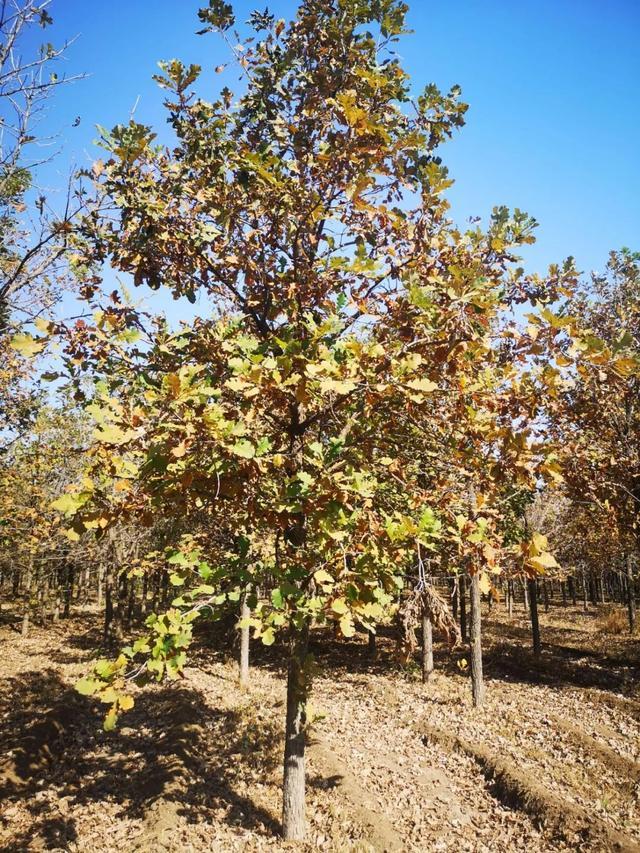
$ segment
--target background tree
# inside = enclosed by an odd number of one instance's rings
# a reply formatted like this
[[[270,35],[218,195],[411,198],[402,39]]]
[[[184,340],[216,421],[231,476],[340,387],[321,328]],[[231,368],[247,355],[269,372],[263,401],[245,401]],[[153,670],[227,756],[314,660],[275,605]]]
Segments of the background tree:
[[[561,456],[568,497],[576,503],[590,502],[602,508],[603,515],[613,511],[626,563],[629,627],[634,632],[636,622],[634,565],[640,542],[640,413],[638,407],[640,391],[640,256],[625,250],[611,253],[605,274],[592,276],[568,303],[566,312],[578,318],[585,331],[581,339],[568,350],[568,359],[574,359],[575,369],[567,379],[565,391],[549,400],[551,428]]]
[[[50,0],[6,0],[0,4],[0,457],[18,440],[27,434],[44,400],[32,381],[33,365],[24,360],[38,353],[44,347],[25,331],[34,320],[42,331],[48,327],[39,315],[51,309],[68,278],[66,250],[68,246],[72,219],[81,207],[80,195],[73,196],[69,183],[61,205],[58,199],[51,199],[37,184],[38,167],[54,155],[45,152],[56,142],[38,135],[38,124],[46,105],[58,86],[79,78],[58,73],[59,64],[69,43],[57,47],[45,40],[35,52],[25,52],[25,44],[34,29],[46,30],[52,23]]]

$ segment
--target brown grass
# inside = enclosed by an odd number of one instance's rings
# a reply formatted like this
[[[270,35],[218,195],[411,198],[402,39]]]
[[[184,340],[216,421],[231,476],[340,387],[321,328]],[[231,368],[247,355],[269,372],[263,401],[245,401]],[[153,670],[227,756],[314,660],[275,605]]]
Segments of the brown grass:
[[[603,611],[598,620],[599,626],[602,631],[609,634],[619,635],[628,631],[628,621],[626,611],[619,606],[609,605],[603,608]]]

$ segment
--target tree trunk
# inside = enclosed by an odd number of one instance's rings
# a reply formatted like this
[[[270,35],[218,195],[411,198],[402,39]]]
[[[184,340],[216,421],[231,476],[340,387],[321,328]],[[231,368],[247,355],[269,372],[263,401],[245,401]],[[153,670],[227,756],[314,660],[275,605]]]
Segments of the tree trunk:
[[[523,608],[525,613],[528,613],[529,608],[527,582],[528,581],[524,580],[522,581],[523,593]]]
[[[432,623],[430,617],[425,610],[423,610],[422,619],[422,682],[426,683],[434,669],[433,648],[433,640]]]
[[[247,623],[240,628],[240,649],[239,672],[239,681],[241,686],[246,687],[249,681],[249,651],[250,627]],[[247,600],[247,593],[245,592],[242,597],[241,614],[241,621],[248,620],[250,616],[250,612]]]
[[[67,564],[65,568],[65,580],[64,599],[63,618],[69,618],[73,592],[74,578],[74,570],[71,565]]]
[[[513,612],[514,585],[512,579],[507,582],[507,606],[508,618],[512,620]]]
[[[122,640],[122,625],[120,603],[117,587],[116,568],[111,560],[106,568],[105,587],[105,612],[104,635],[105,643],[114,643]]]
[[[470,638],[472,693],[474,707],[481,707],[484,701],[485,691],[483,676],[481,625],[481,599],[479,583],[479,575],[476,571],[471,578],[470,609]]]
[[[103,592],[104,576],[105,570],[103,566],[99,566],[97,573],[97,605],[98,609],[102,609],[103,603],[103,598],[104,594]]]
[[[535,579],[531,578],[527,582],[529,590],[529,599],[531,623],[533,646],[534,656],[539,658],[541,651],[540,630],[539,625],[538,611],[537,584]]]
[[[33,589],[33,569],[32,560],[30,560],[27,570],[25,581],[26,595],[23,614],[21,633],[23,637],[27,636],[29,632]]]
[[[148,572],[145,571],[142,581],[142,587],[140,604],[139,611],[140,616],[143,617],[147,614],[147,610],[148,583],[149,579]]]
[[[545,609],[545,613],[549,613],[549,592],[547,580],[543,580],[542,584],[543,588],[544,604]]]
[[[628,552],[625,556],[627,587],[627,604],[629,627],[630,633],[635,633],[636,627],[636,609],[633,570],[631,555]]]
[[[452,613],[454,621],[458,622],[458,612],[459,590],[458,582],[456,578],[452,578],[452,593],[451,597],[452,609]]]
[[[583,604],[583,608],[586,613],[588,610],[588,596],[586,576],[583,570],[582,577]]]
[[[463,642],[467,642],[468,638],[467,623],[466,600],[466,579],[464,575],[460,575],[459,580],[459,599],[460,625],[461,635]]]
[[[574,607],[577,606],[577,594],[575,577],[571,576],[567,579],[569,595],[571,597],[572,601]]]
[[[605,604],[606,602],[604,576],[602,572],[599,577],[596,581],[596,588],[599,593],[599,597],[600,603]]]
[[[300,630],[291,626],[290,653],[287,686],[287,705],[284,758],[283,807],[283,835],[285,840],[300,841],[304,839],[306,827],[305,822],[305,738],[306,708],[308,687],[305,666],[308,646],[309,626],[306,622]]]
[[[369,657],[373,659],[377,657],[376,635],[374,631],[368,631],[368,639],[367,652]]]
[[[60,615],[60,607],[61,603],[60,590],[59,577],[57,580],[55,594],[53,613],[53,622],[56,623],[59,621]]]

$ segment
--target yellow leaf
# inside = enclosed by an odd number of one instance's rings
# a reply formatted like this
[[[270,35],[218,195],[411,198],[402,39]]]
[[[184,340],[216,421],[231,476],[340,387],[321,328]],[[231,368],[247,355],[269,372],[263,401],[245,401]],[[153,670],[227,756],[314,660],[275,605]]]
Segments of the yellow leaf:
[[[547,537],[535,531],[530,539],[538,552],[544,551],[548,547],[548,542]]]
[[[334,578],[326,571],[321,569],[314,573],[314,578],[317,583],[323,586],[333,586],[334,582]]]
[[[31,335],[24,333],[14,335],[10,342],[10,346],[19,353],[26,357],[33,357],[44,349],[45,344],[44,341],[35,339]]]
[[[559,566],[553,555],[548,552],[543,552],[538,555],[529,558],[529,564],[538,571],[543,571],[548,568],[555,568]]]
[[[348,611],[348,606],[344,598],[336,598],[331,604],[331,608],[335,614],[346,614]]]
[[[105,718],[103,723],[103,727],[105,731],[111,731],[115,728],[117,721],[117,714],[115,708],[116,707],[112,707],[107,714]]]
[[[340,630],[344,637],[349,638],[355,635],[355,627],[352,620],[351,614],[347,613],[340,618]]]
[[[421,379],[414,379],[406,383],[408,387],[413,390],[425,393],[429,393],[432,392],[438,388],[437,384],[425,378]]]
[[[482,572],[479,578],[479,586],[481,593],[486,594],[490,592],[491,587],[491,583],[489,577],[486,573]]]
[[[51,331],[53,324],[49,321],[48,321],[43,318],[37,318],[34,322],[35,327],[41,332],[47,334]]]
[[[356,383],[351,380],[337,380],[328,378],[320,381],[320,389],[322,393],[328,393],[328,392],[340,394],[348,394],[356,388]]]

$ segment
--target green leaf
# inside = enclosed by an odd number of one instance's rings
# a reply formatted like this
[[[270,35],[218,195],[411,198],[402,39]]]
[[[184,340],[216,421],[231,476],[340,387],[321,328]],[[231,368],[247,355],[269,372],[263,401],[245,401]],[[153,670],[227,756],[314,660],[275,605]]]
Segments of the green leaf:
[[[107,678],[113,674],[114,668],[112,664],[109,660],[103,659],[97,662],[94,667],[94,670],[100,678]]]
[[[271,591],[271,600],[274,607],[278,609],[282,609],[284,603],[284,599],[283,594],[281,589],[277,588]]]
[[[262,633],[261,637],[262,643],[267,646],[271,646],[275,640],[275,633],[273,628],[269,627]]]
[[[82,695],[88,696],[92,695],[97,691],[99,684],[93,679],[87,677],[83,677],[75,683],[75,690]]]
[[[201,584],[194,589],[193,592],[194,595],[213,595],[215,592],[215,587],[209,584]]]
[[[250,459],[256,456],[256,449],[252,443],[246,440],[240,440],[231,448],[231,452],[242,458]]]
[[[116,727],[118,716],[115,707],[112,707],[109,711],[105,717],[103,724],[104,731],[113,731]]]
[[[89,497],[88,493],[65,493],[51,503],[50,507],[69,516],[75,514],[79,508],[86,504]]]

